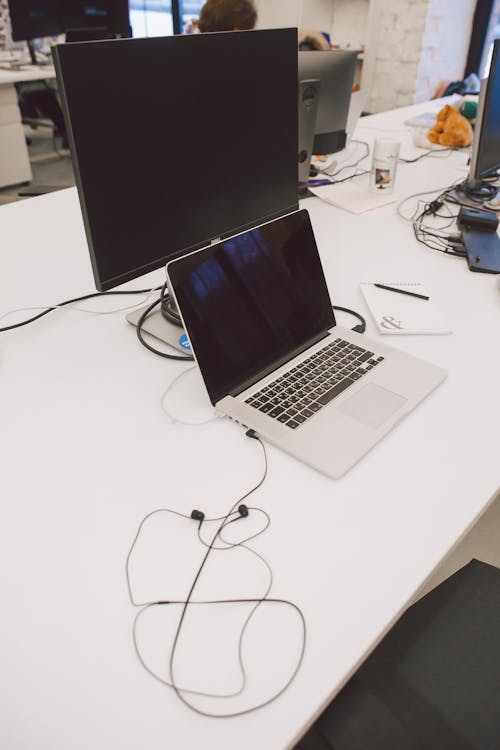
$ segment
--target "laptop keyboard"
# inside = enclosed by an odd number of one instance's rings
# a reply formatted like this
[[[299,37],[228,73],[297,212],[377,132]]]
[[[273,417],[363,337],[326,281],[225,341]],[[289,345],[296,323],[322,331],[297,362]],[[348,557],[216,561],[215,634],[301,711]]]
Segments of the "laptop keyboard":
[[[385,358],[340,338],[335,340],[248,398],[245,402],[255,408],[292,429],[297,428],[325,406],[334,398],[381,362]]]

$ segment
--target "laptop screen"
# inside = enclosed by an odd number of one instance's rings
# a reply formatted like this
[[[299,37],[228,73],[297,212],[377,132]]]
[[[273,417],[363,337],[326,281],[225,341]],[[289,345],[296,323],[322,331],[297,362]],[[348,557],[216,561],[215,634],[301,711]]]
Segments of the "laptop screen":
[[[216,402],[229,393],[239,392],[291,358],[327,332],[335,323],[329,295],[308,213],[304,209],[167,264],[167,271],[195,354],[212,403]]]

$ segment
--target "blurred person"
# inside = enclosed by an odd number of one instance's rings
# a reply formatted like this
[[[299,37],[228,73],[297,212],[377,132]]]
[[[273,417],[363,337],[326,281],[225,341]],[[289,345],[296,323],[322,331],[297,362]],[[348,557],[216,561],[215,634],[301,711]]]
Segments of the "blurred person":
[[[241,30],[253,30],[257,23],[257,10],[252,0],[208,0],[201,10],[198,25],[199,31],[203,33],[208,32],[230,31]]]
[[[253,0],[208,0],[201,10],[199,19],[192,19],[183,32],[188,33],[200,33],[245,30],[252,30],[256,28],[258,17],[257,10]],[[330,45],[325,35],[319,31],[311,30],[298,30],[298,48],[303,49],[330,49]]]

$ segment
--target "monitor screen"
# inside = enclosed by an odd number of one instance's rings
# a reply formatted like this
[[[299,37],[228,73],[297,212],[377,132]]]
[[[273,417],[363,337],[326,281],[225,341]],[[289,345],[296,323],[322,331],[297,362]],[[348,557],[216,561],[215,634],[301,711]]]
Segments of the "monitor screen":
[[[473,181],[478,181],[497,170],[500,166],[500,39],[495,41],[489,74],[488,78],[482,82],[476,127],[471,162],[470,175]]]
[[[14,40],[29,40],[46,36],[56,36],[65,32],[70,29],[106,28],[109,32],[126,36],[130,35],[128,0],[8,0],[12,26],[12,35]]]
[[[320,81],[319,94],[319,101],[317,105],[313,149],[313,154],[329,154],[340,150],[344,147],[346,138],[346,127],[357,62],[357,51],[331,50],[317,51],[299,51],[298,58],[299,83],[305,80],[316,80]]]
[[[9,9],[12,27],[12,36],[15,41],[29,40],[46,36],[56,36],[64,32],[64,19],[60,12],[60,0],[9,0]]]
[[[297,209],[297,64],[296,29],[261,30],[58,45],[53,54],[67,123],[78,188],[96,284],[103,291],[159,267],[180,254]]]

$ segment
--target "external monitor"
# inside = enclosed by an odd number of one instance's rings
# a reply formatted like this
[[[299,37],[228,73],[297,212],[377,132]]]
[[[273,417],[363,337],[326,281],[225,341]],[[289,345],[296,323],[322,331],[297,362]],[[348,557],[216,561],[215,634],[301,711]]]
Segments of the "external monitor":
[[[60,0],[9,0],[9,10],[12,27],[12,38],[16,41],[25,41],[47,36],[56,36],[64,32],[64,19],[60,12]]]
[[[346,127],[357,62],[357,53],[353,51],[335,50],[328,50],[300,51],[298,55],[299,82],[308,80],[320,82],[320,86],[314,131],[313,154],[327,154],[336,152],[344,148],[346,140]]]
[[[130,28],[128,10],[128,0],[9,0],[9,8],[12,26],[12,36],[14,40],[30,40],[46,36],[56,36],[65,32],[70,29],[90,29],[94,28],[107,29],[110,34],[125,36],[130,36]]]
[[[54,59],[66,118],[78,190],[96,286],[104,291],[158,268],[177,256],[297,209],[297,62],[296,29],[263,30],[56,45]]]
[[[474,141],[471,157],[468,185],[473,188],[480,188],[482,182],[496,173],[500,167],[500,39],[495,41],[489,74],[489,76],[482,81],[479,99],[478,114],[476,122]]]

